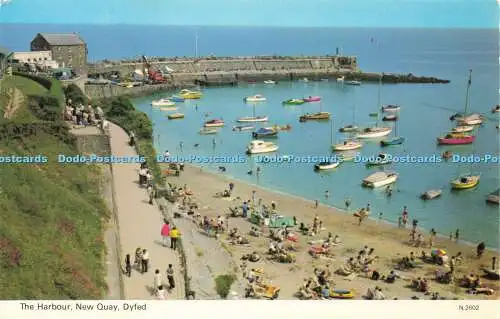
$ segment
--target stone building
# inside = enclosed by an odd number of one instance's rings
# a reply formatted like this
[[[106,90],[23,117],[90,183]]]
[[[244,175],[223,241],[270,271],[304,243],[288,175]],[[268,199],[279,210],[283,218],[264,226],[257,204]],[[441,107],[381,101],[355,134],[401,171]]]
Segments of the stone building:
[[[63,34],[51,33],[38,33],[35,38],[31,42],[31,51],[52,51],[52,59],[58,63],[60,67],[69,67],[73,69],[76,74],[86,74],[87,68],[87,56],[88,52],[86,43],[82,40],[78,34],[74,33]]]

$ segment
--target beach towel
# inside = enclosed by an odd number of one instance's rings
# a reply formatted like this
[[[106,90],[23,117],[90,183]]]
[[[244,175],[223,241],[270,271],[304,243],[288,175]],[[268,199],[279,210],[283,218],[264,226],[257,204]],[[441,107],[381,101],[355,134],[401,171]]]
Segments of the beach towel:
[[[161,231],[161,236],[164,237],[168,237],[170,234],[170,226],[166,224],[164,224]]]

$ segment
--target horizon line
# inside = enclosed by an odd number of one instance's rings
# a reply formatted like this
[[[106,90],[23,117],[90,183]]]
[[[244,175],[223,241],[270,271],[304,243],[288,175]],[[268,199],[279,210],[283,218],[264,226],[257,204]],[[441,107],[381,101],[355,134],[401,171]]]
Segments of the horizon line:
[[[499,30],[499,27],[457,27],[419,26],[341,26],[291,26],[283,25],[285,26],[267,25],[192,25],[170,24],[141,24],[119,23],[60,23],[38,22],[20,23],[22,22],[0,22],[0,25],[46,25],[69,26],[135,26],[144,27],[148,26],[161,27],[220,27],[224,28],[228,27],[235,28],[233,27],[242,28],[285,28],[289,29],[293,28],[298,29],[298,28],[305,29],[319,29],[338,28],[365,29],[369,28],[382,29],[432,29],[455,30]]]

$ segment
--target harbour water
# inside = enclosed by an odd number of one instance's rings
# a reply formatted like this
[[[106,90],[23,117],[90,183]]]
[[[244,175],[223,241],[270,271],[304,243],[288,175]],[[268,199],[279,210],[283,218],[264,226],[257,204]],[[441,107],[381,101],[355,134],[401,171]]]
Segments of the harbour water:
[[[26,50],[32,37],[38,32],[79,32],[88,43],[90,60],[130,57],[142,54],[150,56],[192,56],[194,52],[194,37],[198,34],[199,55],[233,56],[268,55],[321,55],[335,52],[335,47],[342,47],[345,55],[357,55],[362,71],[399,72],[433,76],[451,80],[449,85],[421,85],[415,84],[383,85],[381,89],[381,104],[401,104],[399,133],[407,139],[405,145],[386,148],[382,151],[393,154],[424,155],[438,155],[448,149],[464,155],[472,153],[498,155],[498,118],[489,111],[498,101],[498,30],[358,29],[320,29],[184,27],[78,26],[14,26],[0,35],[0,42],[14,50]],[[334,171],[320,174],[313,172],[312,163],[286,165],[260,164],[262,171],[259,179],[246,173],[257,165],[250,159],[244,164],[211,164],[212,170],[221,165],[226,166],[228,175],[269,188],[310,199],[317,199],[333,206],[343,207],[346,196],[351,198],[353,207],[362,207],[371,202],[374,218],[383,211],[383,219],[395,222],[404,205],[409,207],[410,218],[417,218],[421,226],[428,229],[433,228],[444,234],[460,229],[462,238],[474,242],[485,241],[488,246],[498,248],[499,207],[485,204],[486,195],[499,187],[499,163],[455,164],[449,162],[435,163],[395,164],[388,167],[401,174],[392,197],[387,199],[383,191],[363,189],[360,185],[362,179],[378,169],[368,169],[361,163],[345,163]],[[238,117],[252,115],[252,105],[243,103],[243,97],[258,94],[264,94],[269,101],[255,105],[257,115],[269,115],[271,124],[292,124],[291,132],[281,132],[276,141],[280,148],[277,154],[310,155],[328,155],[331,136],[329,123],[310,122],[298,123],[298,117],[305,112],[320,111],[320,103],[282,107],[281,101],[288,98],[318,95],[322,97],[322,109],[333,114],[335,130],[353,121],[353,107],[358,125],[365,125],[375,120],[367,115],[377,111],[378,84],[363,84],[358,87],[340,86],[333,82],[283,83],[277,85],[247,84],[241,86],[205,89],[202,100],[178,103],[179,111],[187,116],[182,120],[168,120],[163,111],[151,108],[150,101],[168,94],[135,99],[135,105],[153,118],[157,147],[160,154],[168,149],[172,154],[197,155],[244,155],[245,147],[251,139],[249,132],[234,133],[231,129]],[[435,139],[452,127],[449,116],[464,109],[467,74],[469,69],[473,70],[470,111],[483,113],[489,118],[479,130],[477,140],[473,146],[439,147]],[[450,180],[470,170],[481,173],[481,182],[475,189],[456,192],[450,190]],[[216,136],[216,145],[214,149],[211,135],[203,136],[198,134],[204,119],[223,117],[227,124]],[[421,192],[433,188],[443,188],[442,198],[426,202],[419,199]],[[381,151],[377,141],[367,142],[360,152],[364,155],[374,155]],[[331,195],[326,202],[323,193],[328,189]],[[343,135],[336,132],[333,140],[338,141]],[[182,152],[179,147],[181,140],[183,144]]]

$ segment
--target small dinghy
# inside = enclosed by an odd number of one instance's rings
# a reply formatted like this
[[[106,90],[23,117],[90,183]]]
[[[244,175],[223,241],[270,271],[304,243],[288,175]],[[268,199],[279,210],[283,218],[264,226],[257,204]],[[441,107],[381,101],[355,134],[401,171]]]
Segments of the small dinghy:
[[[340,162],[321,162],[314,165],[314,170],[318,171],[322,170],[326,170],[333,169],[339,166],[340,164]]]
[[[383,112],[396,112],[400,110],[402,108],[398,105],[384,105],[386,106],[382,106],[382,108],[381,108]]]
[[[170,114],[166,117],[171,120],[176,119],[181,119],[185,117],[185,115],[181,113],[172,113],[174,114]]]
[[[391,115],[387,115],[382,118],[382,121],[396,121],[398,120],[398,116],[393,114],[389,114]]]
[[[391,157],[389,154],[383,153],[379,153],[376,158],[373,160],[368,161],[366,164],[367,167],[374,166],[384,165],[392,163]]]
[[[442,195],[442,190],[440,189],[433,189],[427,191],[420,195],[421,199],[425,200],[429,200],[434,199]]]
[[[204,127],[200,129],[199,134],[204,135],[215,134],[219,131],[216,128]]]
[[[355,125],[349,125],[345,126],[339,129],[339,132],[347,133],[348,132],[357,132],[359,129],[359,127]]]
[[[235,131],[241,132],[242,131],[250,131],[255,129],[255,126],[249,125],[244,125],[240,126],[234,126],[232,130]]]

